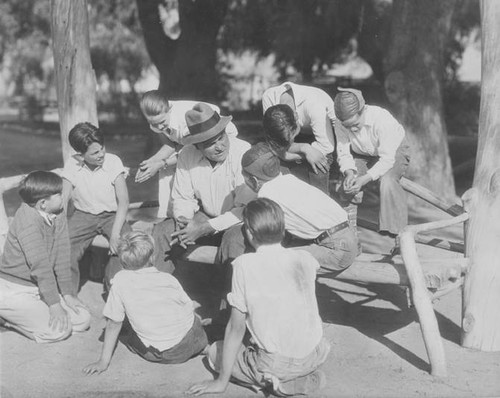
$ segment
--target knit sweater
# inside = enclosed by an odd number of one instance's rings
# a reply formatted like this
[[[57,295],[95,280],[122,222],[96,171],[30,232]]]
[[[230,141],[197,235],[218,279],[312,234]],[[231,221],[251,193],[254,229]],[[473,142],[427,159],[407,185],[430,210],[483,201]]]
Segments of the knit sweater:
[[[70,261],[70,246],[66,214],[62,213],[54,218],[53,226],[49,226],[37,210],[23,203],[17,211],[10,226],[3,254],[0,260],[0,278],[24,285],[33,285],[38,287],[41,299],[49,306],[60,302],[59,292],[63,295],[77,295],[71,282]]]

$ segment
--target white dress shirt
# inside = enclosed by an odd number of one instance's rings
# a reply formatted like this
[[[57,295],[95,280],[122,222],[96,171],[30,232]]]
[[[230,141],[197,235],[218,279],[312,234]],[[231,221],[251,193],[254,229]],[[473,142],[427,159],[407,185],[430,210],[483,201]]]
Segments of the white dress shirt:
[[[123,165],[119,157],[106,152],[103,165],[92,170],[83,162],[78,161],[75,157],[70,157],[61,174],[63,178],[69,181],[73,187],[72,197],[75,208],[81,211],[96,215],[105,212],[115,212],[117,209],[117,203],[115,189],[115,180],[121,174],[127,175],[127,171]]]
[[[319,343],[323,335],[322,325],[318,310],[315,288],[316,272],[319,268],[319,264],[310,253],[301,250],[287,249],[278,244],[272,245],[260,246],[255,253],[244,254],[233,261],[232,291],[228,295],[228,303],[246,315],[246,324],[258,346],[268,352],[282,355],[293,358],[303,358],[310,354]]]
[[[278,203],[284,211],[285,219],[285,229],[290,233],[300,238],[307,239],[315,239],[326,230],[347,221],[347,214],[345,210],[331,198],[320,190],[301,180],[291,174],[281,175],[263,184],[257,196],[270,199]]]
[[[280,104],[281,95],[290,87],[293,93],[296,109],[298,116],[298,123],[301,128],[301,133],[306,133],[309,127],[316,140],[310,145],[325,155],[333,152],[335,145],[333,126],[336,119],[333,100],[327,93],[317,87],[305,86],[286,82],[278,86],[269,88],[264,93],[262,99],[263,111],[274,105]]]
[[[359,131],[355,133],[346,128],[339,122],[336,123],[335,128],[337,136],[337,146],[338,160],[341,172],[351,169],[356,170],[355,162],[351,153],[350,148],[354,152],[361,155],[379,157],[379,161],[372,166],[366,173],[372,177],[372,180],[376,180],[392,168],[394,164],[396,152],[404,138],[405,134],[403,126],[386,110],[377,106],[367,105],[365,111],[365,120]]]
[[[213,167],[204,155],[193,145],[187,146],[180,152],[172,192],[174,218],[181,216],[191,219],[200,208],[210,217],[209,224],[217,231],[222,231],[242,221],[242,214],[244,206],[257,195],[245,184],[242,174],[241,159],[244,153],[250,148],[250,144],[237,138],[229,137],[229,152],[227,158]]]

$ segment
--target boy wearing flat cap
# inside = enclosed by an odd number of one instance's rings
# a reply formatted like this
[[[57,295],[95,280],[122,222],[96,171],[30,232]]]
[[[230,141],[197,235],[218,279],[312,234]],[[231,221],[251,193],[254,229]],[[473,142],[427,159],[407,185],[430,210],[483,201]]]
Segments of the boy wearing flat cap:
[[[221,116],[206,103],[198,103],[191,110],[187,111],[185,116],[189,134],[183,138],[185,146],[179,154],[172,192],[173,219],[168,219],[156,225],[153,231],[157,253],[156,264],[162,264],[162,269],[174,269],[172,249],[173,244],[183,248],[196,243],[219,246],[225,230],[236,224],[241,223],[243,207],[256,196],[245,184],[241,170],[241,158],[250,146],[247,142],[227,135],[226,128],[231,120],[231,116]]]
[[[380,198],[379,233],[395,237],[407,224],[408,214],[406,194],[398,182],[404,174],[409,164],[409,150],[405,137],[404,127],[386,110],[377,106],[366,105],[361,91],[354,89],[347,89],[339,88],[334,103],[337,120],[335,127],[337,142],[338,163],[345,178],[340,190],[342,198],[353,203],[360,203],[362,195],[362,191],[368,182],[380,180]]]
[[[309,252],[321,264],[321,272],[340,272],[351,265],[358,253],[358,240],[354,230],[348,223],[348,216],[345,210],[328,195],[291,174],[284,175],[280,173],[280,160],[266,143],[258,143],[244,154],[242,160],[242,168],[246,184],[255,192],[259,198],[268,198],[279,204],[283,210],[287,235],[283,246],[299,248]],[[223,254],[230,251],[234,254],[242,254],[250,249],[243,239],[242,227],[236,226],[226,233],[233,236],[228,241],[233,245],[232,250],[225,249],[224,245],[220,248]]]

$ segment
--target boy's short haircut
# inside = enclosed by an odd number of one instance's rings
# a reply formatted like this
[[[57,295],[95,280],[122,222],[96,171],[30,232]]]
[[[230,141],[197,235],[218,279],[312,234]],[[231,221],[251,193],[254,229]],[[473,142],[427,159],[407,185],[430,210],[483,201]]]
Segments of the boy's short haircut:
[[[77,123],[70,131],[69,134],[69,141],[72,148],[79,153],[84,154],[93,143],[97,143],[104,147],[104,137],[100,129],[89,122]]]
[[[267,198],[259,198],[248,203],[244,210],[243,214],[244,226],[251,232],[254,239],[259,245],[265,245],[281,243],[284,237],[285,229],[284,212],[278,204],[272,200]]]
[[[120,261],[124,269],[135,270],[150,266],[151,266],[154,252],[154,241],[150,234],[139,231],[132,231],[123,235],[120,239],[117,250]]]
[[[39,200],[47,198],[55,194],[58,194],[62,192],[63,182],[61,177],[53,172],[45,171],[33,171],[26,176],[20,184],[18,192],[23,201],[30,206],[34,206]]]
[[[298,126],[295,117],[294,111],[290,106],[283,104],[278,104],[268,108],[264,114],[263,119],[263,125],[266,138],[270,145],[275,149],[283,149],[287,150],[293,142],[293,136]]]
[[[152,90],[143,94],[140,101],[140,106],[141,110],[145,116],[156,116],[164,112],[166,113],[170,108],[170,104],[167,96],[158,90]]]
[[[241,162],[242,170],[248,174],[257,178],[262,181],[270,181],[279,175],[280,171],[280,161],[277,155],[275,155],[267,142],[259,142],[253,146],[243,154]]]

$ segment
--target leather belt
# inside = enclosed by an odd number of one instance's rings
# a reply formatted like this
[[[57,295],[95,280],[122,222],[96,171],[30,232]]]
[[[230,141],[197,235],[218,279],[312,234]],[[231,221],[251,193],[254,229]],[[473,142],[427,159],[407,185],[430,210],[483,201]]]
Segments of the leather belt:
[[[334,235],[334,234],[347,228],[349,228],[349,222],[345,221],[323,232],[315,239],[314,238],[315,243],[317,243],[321,242],[325,239]]]

